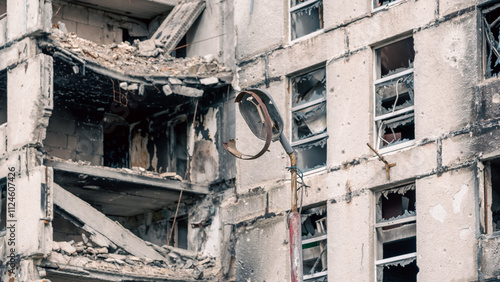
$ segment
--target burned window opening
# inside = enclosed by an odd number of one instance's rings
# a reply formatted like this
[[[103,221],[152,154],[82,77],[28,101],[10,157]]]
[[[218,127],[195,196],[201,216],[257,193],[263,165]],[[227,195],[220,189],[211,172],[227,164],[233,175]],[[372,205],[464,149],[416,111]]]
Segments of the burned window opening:
[[[407,281],[415,281],[418,270],[416,266],[416,201],[415,184],[410,184],[382,191],[376,193],[376,216],[375,225],[376,253],[377,281],[398,281],[396,277],[405,277]]]
[[[129,168],[129,163],[130,159],[129,154],[129,140],[130,130],[128,124],[115,124],[114,128],[109,132],[104,131],[103,144],[104,149],[103,162],[104,166],[110,167],[121,168]]]
[[[327,270],[328,266],[327,261],[327,224],[326,205],[312,208],[302,211],[301,217],[302,223],[302,244],[304,281],[327,281]]]
[[[413,37],[409,38],[387,45],[375,50],[376,56],[375,99],[375,106],[374,115],[376,134],[376,148],[381,149],[389,148],[394,149],[413,144],[407,142],[415,139],[414,108],[414,87],[413,64],[415,53],[413,47]]]
[[[488,7],[485,7],[482,11],[483,46],[483,54],[484,74],[485,78],[497,77],[500,72],[500,50],[499,45],[500,37],[500,4],[496,3]]]
[[[326,141],[328,137],[327,132],[327,121],[326,117],[327,113],[326,98],[326,68],[320,68],[291,78],[290,80],[292,95],[292,145],[297,154],[297,166],[304,172],[320,168],[326,166]]]
[[[485,233],[488,233],[500,231],[500,159],[495,159],[484,163],[485,166],[484,171],[484,182],[483,201],[486,205],[483,207],[484,217],[483,224]]]
[[[304,1],[296,0],[291,0],[290,10],[291,24],[291,41],[296,39],[319,30],[323,29],[323,5],[322,0],[308,0]]]

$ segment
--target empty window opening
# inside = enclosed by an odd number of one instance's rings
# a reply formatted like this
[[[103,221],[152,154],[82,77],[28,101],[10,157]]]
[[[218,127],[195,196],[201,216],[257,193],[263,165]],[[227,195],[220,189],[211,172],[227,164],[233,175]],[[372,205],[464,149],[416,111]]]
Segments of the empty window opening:
[[[1,74],[0,72],[0,125],[6,123],[7,121],[7,81],[5,73]]]
[[[322,0],[291,0],[290,12],[291,22],[291,39],[294,40],[318,30],[323,29],[323,7]]]
[[[483,197],[484,206],[482,209],[484,216],[484,220],[482,220],[482,225],[483,223],[485,233],[489,233],[493,232],[500,231],[500,159],[495,159],[484,163],[484,190],[482,191]]]
[[[378,150],[387,147],[397,148],[412,144],[407,142],[415,139],[414,108],[414,92],[413,65],[414,57],[413,40],[411,37],[388,45],[380,48],[375,51],[377,60],[376,65],[375,90],[375,114],[376,144]],[[394,146],[402,143],[407,143],[403,145]]]
[[[177,218],[174,226],[172,227],[173,221],[173,220],[169,221],[170,225],[173,229],[172,237],[170,241],[170,245],[178,248],[187,249],[188,247],[188,221],[187,217],[180,217],[182,218]]]
[[[326,100],[326,71],[324,67],[316,70],[291,78],[292,102],[292,145],[297,153],[297,159],[298,167],[303,171],[307,171],[326,166],[326,156],[327,122],[326,117],[327,113]]]
[[[416,281],[416,276],[418,269],[416,266],[416,209],[415,184],[410,184],[376,193],[376,220],[375,224],[376,252],[377,281]],[[396,280],[400,278],[405,280]]]
[[[497,77],[500,72],[500,50],[499,46],[500,24],[500,3],[495,3],[495,4],[485,8],[482,11],[482,19],[483,41],[483,58],[484,74],[485,78]]]
[[[326,205],[321,206],[308,209],[302,212],[301,216],[302,220],[302,241],[303,263],[303,267],[304,281],[327,281],[327,226]]]

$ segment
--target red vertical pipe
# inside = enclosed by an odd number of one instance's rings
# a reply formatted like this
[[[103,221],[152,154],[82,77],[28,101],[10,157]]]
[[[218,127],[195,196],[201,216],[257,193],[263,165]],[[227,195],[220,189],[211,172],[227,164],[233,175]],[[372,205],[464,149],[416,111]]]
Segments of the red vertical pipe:
[[[295,152],[289,153],[291,164],[291,205],[292,207],[291,212],[288,217],[289,234],[290,244],[291,275],[291,282],[301,282],[303,278],[302,249],[301,218],[297,210],[297,180],[296,159]]]
[[[301,226],[301,220],[300,216],[296,210],[290,213],[288,217],[289,228],[290,246],[291,273],[291,282],[301,282],[303,277],[302,253]]]

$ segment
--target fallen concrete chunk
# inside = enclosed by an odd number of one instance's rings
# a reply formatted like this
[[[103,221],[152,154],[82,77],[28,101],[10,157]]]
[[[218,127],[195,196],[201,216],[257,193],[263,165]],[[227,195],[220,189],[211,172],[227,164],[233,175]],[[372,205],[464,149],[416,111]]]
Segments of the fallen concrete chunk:
[[[52,250],[54,251],[58,251],[60,250],[60,246],[59,245],[56,241],[52,241]]]
[[[195,252],[183,249],[178,248],[171,246],[163,246],[163,248],[167,249],[169,254],[169,255],[173,253],[177,254],[185,258],[193,259],[197,259],[196,258],[198,254]]]
[[[162,89],[165,95],[168,96],[172,94],[173,92],[170,86],[170,85],[167,84],[163,86]]]
[[[58,242],[59,245],[61,250],[65,252],[66,254],[70,255],[76,252],[76,248],[75,248],[72,246],[67,242]]]
[[[219,79],[215,77],[212,77],[208,78],[200,79],[201,84],[206,85],[213,85],[218,83],[219,81]]]
[[[180,79],[172,77],[169,77],[168,79],[169,83],[174,85],[178,85],[182,84],[182,81]]]
[[[199,89],[194,88],[185,86],[176,86],[176,87],[172,89],[175,94],[181,95],[189,97],[200,97],[203,95],[204,91]]]
[[[109,218],[91,206],[86,202],[75,196],[60,186],[54,183],[53,188],[53,200],[55,205],[65,212],[71,215],[84,224],[83,229],[94,234],[100,234],[105,237],[118,246],[130,254],[140,257],[148,257],[157,260],[167,259],[154,249],[146,244],[144,241],[122,226]]]

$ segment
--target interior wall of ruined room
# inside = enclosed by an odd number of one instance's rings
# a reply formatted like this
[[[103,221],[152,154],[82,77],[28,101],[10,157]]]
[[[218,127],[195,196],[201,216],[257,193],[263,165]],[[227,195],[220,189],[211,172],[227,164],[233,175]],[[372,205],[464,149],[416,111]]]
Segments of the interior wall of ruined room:
[[[126,34],[134,39],[145,39],[150,33],[148,25],[150,21],[146,21],[132,18],[74,4],[69,2],[56,0],[58,1],[53,1],[53,15],[52,22],[55,26],[59,22],[63,22],[68,32],[73,32],[82,38],[87,39],[99,44],[121,43],[124,39],[122,35]]]
[[[102,125],[97,121],[85,116],[75,114],[70,110],[61,105],[56,105],[49,121],[46,137],[43,148],[47,153],[49,157],[55,157],[67,160],[90,162],[91,165],[103,165],[103,138]]]

